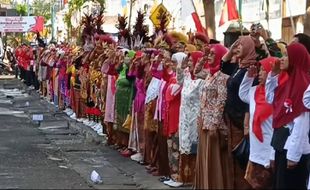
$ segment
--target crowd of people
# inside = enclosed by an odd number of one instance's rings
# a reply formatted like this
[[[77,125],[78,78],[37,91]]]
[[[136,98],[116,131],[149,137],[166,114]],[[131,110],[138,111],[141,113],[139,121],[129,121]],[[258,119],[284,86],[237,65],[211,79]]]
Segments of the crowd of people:
[[[123,35],[117,43],[109,35],[90,32],[83,34],[84,43],[82,47],[65,44],[41,47],[35,55],[26,44],[16,49],[15,53],[21,72],[22,78],[26,80],[28,85],[34,85],[42,95],[73,119],[90,127],[102,136],[106,136],[108,145],[119,151],[121,155],[142,164],[150,175],[160,176],[159,180],[168,186],[177,187],[184,185],[192,185],[197,189],[239,189],[252,188],[257,189],[272,188],[307,188],[309,173],[308,167],[310,150],[309,138],[310,120],[310,55],[310,37],[304,34],[295,34],[293,42],[287,45],[283,42],[276,43],[263,28],[253,25],[250,35],[241,36],[229,47],[225,47],[215,40],[210,40],[205,34],[195,33],[188,36],[174,31],[159,33],[154,39],[142,43],[140,36],[130,43]]]

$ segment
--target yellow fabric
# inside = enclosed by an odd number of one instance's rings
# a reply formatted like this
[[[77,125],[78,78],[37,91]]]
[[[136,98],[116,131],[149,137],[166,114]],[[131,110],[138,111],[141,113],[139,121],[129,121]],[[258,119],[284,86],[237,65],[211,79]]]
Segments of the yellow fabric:
[[[186,51],[190,53],[194,51],[197,51],[197,49],[194,45],[190,44],[187,44],[186,47]]]
[[[132,117],[130,114],[128,114],[125,121],[122,126],[123,128],[131,130],[129,129],[131,129]]]
[[[180,32],[172,31],[168,33],[172,38],[179,42],[188,43],[188,37],[184,34]]]

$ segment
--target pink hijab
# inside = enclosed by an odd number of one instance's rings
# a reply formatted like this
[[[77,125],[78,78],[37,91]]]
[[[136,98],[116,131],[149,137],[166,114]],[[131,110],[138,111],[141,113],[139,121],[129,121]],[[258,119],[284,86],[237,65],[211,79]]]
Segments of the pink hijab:
[[[213,75],[220,70],[220,66],[222,58],[227,52],[228,51],[227,48],[220,44],[211,44],[210,47],[211,51],[212,49],[214,50],[215,58],[214,63],[212,65],[208,64],[206,65],[208,65],[207,69],[210,71],[211,75]]]
[[[250,36],[241,36],[240,38],[239,36],[239,41],[238,43],[242,45],[243,49],[243,54],[241,58],[241,64],[251,64],[256,62],[257,55],[256,52],[255,47],[255,43],[252,37]]]

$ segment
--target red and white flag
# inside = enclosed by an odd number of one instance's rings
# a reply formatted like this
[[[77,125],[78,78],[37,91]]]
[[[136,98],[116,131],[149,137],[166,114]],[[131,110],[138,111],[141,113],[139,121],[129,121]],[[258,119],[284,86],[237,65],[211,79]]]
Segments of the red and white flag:
[[[237,9],[235,0],[225,0],[222,11],[221,16],[219,23],[219,26],[221,26],[227,22],[233,20],[237,20],[239,19],[239,15]]]
[[[195,25],[196,29],[196,31],[200,33],[204,33],[207,34],[206,30],[203,26],[200,19],[198,14],[195,10],[194,4],[193,0],[181,0],[181,18],[184,19],[188,17],[189,16],[191,16]]]

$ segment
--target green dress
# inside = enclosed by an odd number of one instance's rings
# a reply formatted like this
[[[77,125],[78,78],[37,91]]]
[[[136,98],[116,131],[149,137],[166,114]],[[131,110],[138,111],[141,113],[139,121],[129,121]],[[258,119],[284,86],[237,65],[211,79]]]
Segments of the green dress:
[[[134,91],[134,81],[126,79],[126,74],[127,74],[129,67],[125,64],[123,64],[123,65],[120,69],[119,77],[118,77],[116,85],[115,103],[116,129],[123,132],[129,133],[129,129],[123,128],[122,126],[125,121],[128,114],[131,114],[131,108],[133,99]]]

